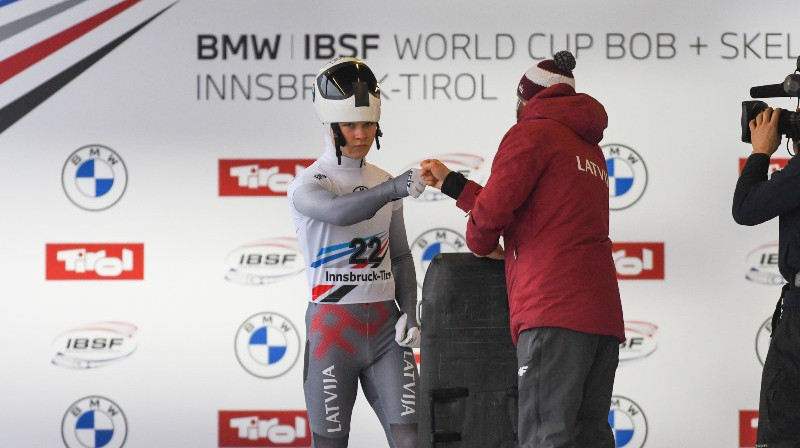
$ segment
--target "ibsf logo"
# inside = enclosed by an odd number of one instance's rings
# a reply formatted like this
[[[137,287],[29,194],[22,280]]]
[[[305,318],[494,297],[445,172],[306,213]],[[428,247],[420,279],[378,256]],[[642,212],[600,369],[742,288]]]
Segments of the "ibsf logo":
[[[115,152],[106,146],[98,145],[90,145],[80,148],[71,154],[64,165],[62,172],[62,184],[67,197],[77,206],[86,210],[95,211],[107,209],[120,200],[127,186],[127,170],[122,158]]]
[[[310,429],[306,411],[293,410],[289,411],[219,411],[219,448],[269,447],[310,447],[312,442]]]
[[[124,445],[127,434],[127,422],[124,414],[116,404],[110,400],[99,396],[90,396],[81,399],[72,404],[66,413],[62,421],[62,438],[68,448],[119,448]]]
[[[70,243],[66,244],[46,244],[46,280],[142,280],[144,276],[144,245],[140,243],[118,243],[96,244]]]
[[[53,365],[74,369],[89,369],[104,366],[126,358],[135,352],[137,347],[134,338],[137,329],[135,325],[122,322],[98,322],[73,329],[63,333],[56,338],[53,343],[56,353],[52,360]]]
[[[437,228],[426,231],[416,238],[412,243],[411,250],[415,263],[418,286],[422,287],[426,271],[430,263],[437,254],[444,252],[469,252],[465,239],[461,234],[452,230],[444,228]]]
[[[626,341],[620,344],[619,359],[621,365],[627,364],[633,361],[642,359],[652,354],[657,348],[657,343],[654,336],[658,329],[658,326],[652,323],[640,321],[624,321]]]
[[[771,157],[768,169],[768,175],[771,176],[774,172],[782,170],[788,163],[790,159],[786,158]],[[747,161],[747,158],[739,158],[739,172],[740,174]]]
[[[761,284],[773,286],[785,284],[785,281],[779,270],[779,254],[778,243],[770,243],[758,247],[749,253],[746,258],[748,269],[745,278],[750,281]]]
[[[301,172],[313,163],[314,159],[219,159],[219,196],[285,196],[291,181]]]
[[[757,433],[759,414],[757,410],[739,410],[739,448],[752,448],[756,447],[757,437]]]
[[[608,422],[614,434],[616,448],[639,448],[643,447],[647,436],[647,421],[642,410],[636,403],[629,399],[621,396],[612,396],[610,410],[608,417]]]
[[[625,243],[613,243],[612,254],[617,273],[617,279],[641,280],[660,279],[665,279],[664,266],[664,242],[627,242]]]
[[[440,160],[444,164],[452,171],[459,172],[468,179],[480,184],[482,184],[485,177],[482,169],[486,159],[477,155],[465,153],[448,153],[433,156],[431,158]],[[449,197],[442,193],[438,189],[428,188],[416,199],[423,201],[437,201],[445,199],[449,199]],[[405,168],[420,168],[421,159]]]
[[[229,253],[226,260],[228,270],[225,276],[226,280],[243,285],[259,285],[268,284],[294,276],[304,270],[303,257],[296,237],[277,237],[241,246]]]
[[[647,186],[648,174],[644,161],[638,153],[631,148],[620,144],[609,144],[601,146],[606,160],[609,185],[609,206],[611,210],[622,210],[634,205],[642,196]]]
[[[286,318],[276,313],[265,312],[256,314],[250,317],[242,324],[237,332],[235,340],[235,347],[237,358],[242,367],[254,376],[262,378],[273,378],[282,375],[292,368],[297,360],[300,349],[299,334],[293,323]]]
[[[765,364],[768,351],[770,346],[772,330],[772,316],[763,322],[758,331],[756,337],[756,354],[758,359],[762,366]]]

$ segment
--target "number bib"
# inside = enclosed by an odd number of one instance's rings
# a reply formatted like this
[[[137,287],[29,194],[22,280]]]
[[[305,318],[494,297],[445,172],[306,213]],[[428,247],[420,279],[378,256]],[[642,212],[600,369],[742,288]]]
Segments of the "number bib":
[[[303,216],[292,207],[292,211],[299,242],[305,257],[310,291],[310,301],[321,303],[362,303],[394,300],[395,295],[389,248],[389,229],[393,210],[402,206],[399,200],[385,205],[370,218],[350,226],[340,226]],[[314,182],[337,196],[370,188],[392,177],[383,170],[366,163],[360,169],[324,167],[315,162],[294,180],[301,183]]]

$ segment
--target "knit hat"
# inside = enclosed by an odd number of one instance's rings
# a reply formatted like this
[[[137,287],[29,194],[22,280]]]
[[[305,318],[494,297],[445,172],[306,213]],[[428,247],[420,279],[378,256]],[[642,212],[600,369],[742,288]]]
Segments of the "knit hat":
[[[572,71],[576,65],[576,61],[573,55],[568,51],[560,51],[554,55],[553,59],[544,60],[532,67],[525,73],[521,79],[517,89],[518,97],[524,101],[527,101],[540,91],[553,85],[560,83],[565,83],[575,88],[575,83]]]

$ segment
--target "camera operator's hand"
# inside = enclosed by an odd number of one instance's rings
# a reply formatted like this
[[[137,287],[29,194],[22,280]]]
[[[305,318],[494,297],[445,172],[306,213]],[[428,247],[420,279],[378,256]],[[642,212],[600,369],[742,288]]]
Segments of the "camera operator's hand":
[[[770,156],[776,151],[780,144],[781,138],[778,132],[778,122],[781,110],[780,108],[775,109],[767,108],[756,116],[756,118],[750,121],[749,126],[751,134],[751,140],[753,149],[753,153],[762,153]]]

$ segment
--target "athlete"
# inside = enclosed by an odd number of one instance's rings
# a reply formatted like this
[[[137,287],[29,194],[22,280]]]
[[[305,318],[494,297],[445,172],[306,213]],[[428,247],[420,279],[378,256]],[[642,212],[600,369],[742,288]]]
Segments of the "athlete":
[[[380,88],[374,75],[366,64],[355,58],[346,57],[332,60],[321,69],[311,90],[314,109],[324,128],[325,151],[312,165],[295,178],[287,191],[297,235],[307,263],[307,276],[311,294],[306,316],[306,338],[304,377],[304,393],[315,448],[342,448],[348,445],[351,416],[359,381],[367,399],[377,415],[391,448],[417,447],[417,368],[411,348],[419,346],[420,332],[416,315],[416,275],[404,224],[401,197],[418,197],[426,186],[417,169],[411,169],[396,178],[365,160],[374,140],[379,150]]]

